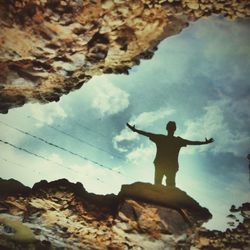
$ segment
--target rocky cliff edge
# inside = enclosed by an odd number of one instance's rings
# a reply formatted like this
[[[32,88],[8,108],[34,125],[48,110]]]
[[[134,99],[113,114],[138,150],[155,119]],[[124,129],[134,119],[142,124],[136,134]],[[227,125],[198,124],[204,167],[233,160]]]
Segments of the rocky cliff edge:
[[[248,0],[125,0],[18,0],[0,2],[0,113],[7,113],[10,108],[19,107],[28,102],[35,102],[46,103],[59,100],[61,96],[79,88],[93,76],[109,73],[118,74],[123,73],[127,74],[133,66],[139,64],[141,59],[148,59],[152,58],[159,42],[166,38],[178,34],[192,22],[214,14],[224,16],[229,19],[246,18],[250,16],[250,5]]]
[[[202,223],[213,217],[207,209],[202,207],[193,199],[184,192],[177,188],[168,188],[140,182],[129,185],[123,185],[119,194],[99,195],[88,193],[81,183],[72,183],[65,179],[50,182],[42,181],[29,188],[14,180],[6,180],[0,179],[0,243],[1,249],[191,249],[213,249],[205,247],[226,247],[216,249],[227,249],[226,246],[237,245],[246,250],[249,245],[249,202],[237,210],[234,206],[233,211],[242,210],[245,217],[243,222],[236,228],[225,232],[211,231],[201,228]]]

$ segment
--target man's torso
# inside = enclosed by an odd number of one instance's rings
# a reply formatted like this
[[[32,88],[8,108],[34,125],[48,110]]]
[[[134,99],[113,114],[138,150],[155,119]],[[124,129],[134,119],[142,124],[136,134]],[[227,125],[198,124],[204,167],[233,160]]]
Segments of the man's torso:
[[[185,141],[185,140],[180,137],[169,136],[163,135],[155,135],[149,138],[156,144],[157,149],[156,156],[154,160],[154,162],[156,166],[160,166],[164,168],[174,169],[178,170],[178,158],[179,152],[181,148],[182,147],[187,145]]]

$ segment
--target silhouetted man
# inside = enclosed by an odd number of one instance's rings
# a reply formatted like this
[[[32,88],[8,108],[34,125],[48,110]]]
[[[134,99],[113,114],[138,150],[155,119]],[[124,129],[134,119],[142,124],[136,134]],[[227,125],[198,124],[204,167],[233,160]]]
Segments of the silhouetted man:
[[[174,137],[174,133],[176,129],[176,125],[174,121],[169,121],[166,126],[168,133],[167,135],[155,134],[136,129],[134,124],[133,126],[127,123],[127,126],[133,131],[145,136],[149,137],[156,145],[157,149],[156,156],[154,160],[155,170],[155,175],[154,180],[155,184],[162,184],[162,180],[165,174],[166,178],[167,177],[166,181],[166,185],[175,187],[175,177],[179,167],[178,162],[178,157],[180,149],[185,146],[190,145],[200,145],[212,143],[214,141],[211,137],[208,141],[205,137],[205,141],[191,141],[184,139],[180,137]]]

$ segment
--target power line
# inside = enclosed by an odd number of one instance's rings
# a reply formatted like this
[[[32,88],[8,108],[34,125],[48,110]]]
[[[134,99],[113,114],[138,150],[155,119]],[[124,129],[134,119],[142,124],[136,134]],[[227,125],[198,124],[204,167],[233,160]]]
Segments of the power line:
[[[28,150],[21,147],[19,147],[13,144],[6,141],[4,141],[0,139],[0,142],[10,146],[21,151],[25,151],[24,152],[47,161],[52,162],[52,163],[64,168],[65,168],[75,173],[75,172],[79,172],[80,171],[76,171],[57,162],[51,160],[45,157],[32,152]],[[0,157],[3,160],[7,162],[9,162],[18,166],[25,168],[26,167],[21,164],[14,162],[2,157]],[[96,177],[95,179],[103,183],[104,183],[100,178]]]
[[[105,138],[109,138],[107,136],[103,134],[98,131],[96,131],[92,129],[91,129],[85,125],[82,125],[82,123],[80,123],[77,121],[71,118],[70,118],[72,122],[73,122],[78,126],[91,132],[99,135]]]
[[[25,166],[19,163],[11,161],[8,159],[4,158],[0,156],[0,159],[3,161],[8,162],[19,167],[26,168]],[[37,172],[38,174],[42,174],[38,171]]]
[[[55,130],[60,133],[72,138],[75,140],[79,141],[79,142],[87,145],[103,152],[105,152],[105,153],[110,155],[116,158],[122,159],[123,161],[123,158],[117,155],[112,153],[113,152],[108,151],[96,146],[93,144],[79,138],[74,136],[69,133],[57,128],[54,126],[47,124],[45,125]],[[38,121],[41,122],[43,122],[38,119],[30,116],[27,116],[27,118],[33,119]]]
[[[26,153],[34,156],[38,158],[42,159],[46,161],[51,162],[57,165],[65,167],[59,163],[53,161],[45,157],[32,152],[24,148],[20,147],[17,146],[11,143],[0,139],[1,144],[2,143],[10,146],[21,151],[27,152]]]
[[[25,168],[25,166],[21,164],[14,162],[11,161],[7,159],[0,156],[0,159],[6,162],[8,162],[23,168]]]
[[[1,123],[6,126],[24,134],[29,136],[33,138],[41,141],[44,143],[62,150],[80,158],[86,161],[88,161],[98,166],[105,168],[109,170],[117,173],[121,175],[122,175],[120,171],[117,171],[109,167],[103,165],[94,160],[92,160],[84,156],[77,153],[75,153],[67,149],[56,144],[50,142],[40,137],[33,135],[28,132],[22,130],[12,126],[2,121],[0,121],[0,123]],[[42,156],[42,157],[38,156],[40,157],[38,158],[42,158],[48,161],[49,160]],[[31,152],[25,149],[24,150],[24,151],[28,151],[29,153]],[[19,149],[20,148],[15,146],[17,148]],[[14,146],[15,145],[11,145],[12,146]],[[33,154],[32,151],[31,154]],[[8,142],[7,144],[9,144]],[[49,161],[51,161],[50,159]]]

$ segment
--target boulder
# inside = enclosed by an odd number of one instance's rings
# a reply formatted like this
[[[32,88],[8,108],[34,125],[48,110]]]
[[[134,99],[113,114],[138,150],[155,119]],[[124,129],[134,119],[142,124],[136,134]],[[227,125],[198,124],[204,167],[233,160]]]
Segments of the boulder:
[[[203,207],[199,205],[199,203],[192,198],[185,192],[175,187],[168,187],[161,185],[155,185],[148,183],[137,182],[130,185],[123,185],[119,194],[117,195],[122,199],[128,198],[161,206],[174,209],[188,218],[191,214],[193,219],[189,219],[191,223],[202,221],[203,222],[207,221],[212,218],[212,216],[208,209]]]
[[[231,209],[231,213],[241,213],[244,218],[235,229],[229,229],[224,232],[209,230],[200,227],[203,222],[211,218],[211,213],[184,192],[177,188],[169,188],[162,186],[157,186],[147,183],[136,183],[129,185],[123,185],[118,196],[113,194],[105,195],[99,195],[88,193],[81,183],[72,183],[65,179],[48,182],[44,180],[34,185],[32,189],[27,189],[20,183],[14,180],[6,180],[0,179],[0,187],[14,187],[10,193],[0,196],[0,249],[73,249],[106,250],[113,249],[144,249],[148,250],[173,249],[230,249],[234,248],[249,249],[249,203],[245,203],[238,208]],[[25,192],[16,192],[24,188]],[[235,218],[231,215],[230,220]]]
[[[24,185],[18,181],[13,179],[6,180],[1,178],[0,179],[0,197],[3,197],[11,195],[27,195],[31,190],[30,188]]]

